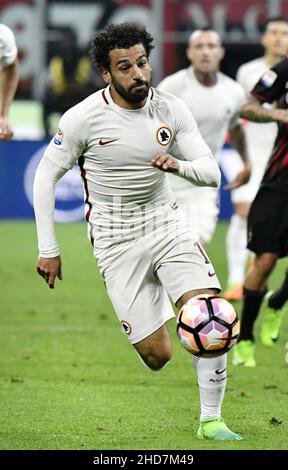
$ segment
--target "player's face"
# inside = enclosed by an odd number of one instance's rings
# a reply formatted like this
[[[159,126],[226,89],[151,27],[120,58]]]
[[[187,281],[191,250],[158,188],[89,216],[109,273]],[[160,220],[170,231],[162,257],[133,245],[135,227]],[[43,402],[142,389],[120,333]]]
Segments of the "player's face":
[[[118,93],[122,99],[129,103],[139,104],[147,98],[151,80],[151,68],[146,55],[146,52],[142,44],[138,44],[128,49],[115,49],[109,52],[110,62],[110,71],[106,70],[102,71],[104,79],[107,83],[111,83],[112,88]]]
[[[192,62],[194,68],[200,72],[205,73],[215,72],[219,69],[219,65],[224,55],[224,50],[221,45],[220,37],[216,32],[210,31],[206,31],[204,32],[195,32],[195,35],[192,36],[189,46],[187,50],[187,55],[188,59]]]
[[[275,22],[271,21],[273,22],[268,23],[266,31],[262,39],[262,43],[268,53],[275,54],[275,55],[284,56],[288,51],[288,23],[284,22]]]

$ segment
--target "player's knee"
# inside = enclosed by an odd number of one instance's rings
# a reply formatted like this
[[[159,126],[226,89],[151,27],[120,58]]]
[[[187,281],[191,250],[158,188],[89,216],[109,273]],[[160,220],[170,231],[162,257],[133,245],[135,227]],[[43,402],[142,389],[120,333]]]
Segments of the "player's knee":
[[[150,369],[154,371],[156,371],[160,370],[170,361],[171,357],[171,350],[167,349],[156,353],[152,352],[145,357],[147,358],[144,358],[145,362]]]
[[[172,357],[167,354],[159,357],[153,356],[149,356],[147,364],[150,369],[154,371],[158,371],[161,370],[170,360],[171,358]]]
[[[167,327],[164,325],[151,335],[145,339],[134,345],[137,352],[146,366],[152,370],[157,371],[161,369],[168,363],[171,358],[172,350],[171,341]]]
[[[266,275],[269,275],[275,266],[277,259],[277,258],[275,255],[266,253],[260,256],[257,261],[258,269],[260,269],[261,272]]]

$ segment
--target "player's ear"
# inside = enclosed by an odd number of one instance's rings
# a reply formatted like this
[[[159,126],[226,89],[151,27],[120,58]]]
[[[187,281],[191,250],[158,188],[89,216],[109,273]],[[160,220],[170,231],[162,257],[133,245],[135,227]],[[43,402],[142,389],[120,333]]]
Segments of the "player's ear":
[[[104,79],[105,83],[110,84],[112,80],[111,78],[111,74],[110,74],[109,70],[103,67],[100,67],[99,70],[101,74],[103,79]]]

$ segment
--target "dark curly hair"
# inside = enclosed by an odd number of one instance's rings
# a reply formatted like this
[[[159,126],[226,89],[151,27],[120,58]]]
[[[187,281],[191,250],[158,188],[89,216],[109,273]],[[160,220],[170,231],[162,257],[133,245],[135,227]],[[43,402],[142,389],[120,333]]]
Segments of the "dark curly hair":
[[[89,52],[93,62],[99,67],[103,67],[109,70],[110,61],[109,56],[109,52],[117,48],[126,49],[140,43],[144,46],[147,57],[149,57],[150,53],[154,46],[153,44],[153,38],[144,25],[136,23],[124,22],[126,23],[114,24],[109,24],[101,31],[97,33],[95,39],[90,43]]]

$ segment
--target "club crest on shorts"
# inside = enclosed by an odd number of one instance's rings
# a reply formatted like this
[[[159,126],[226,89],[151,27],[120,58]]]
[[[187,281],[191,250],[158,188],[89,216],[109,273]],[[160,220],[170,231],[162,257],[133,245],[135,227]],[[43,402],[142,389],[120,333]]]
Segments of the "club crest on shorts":
[[[163,146],[164,146],[168,145],[171,141],[172,137],[172,133],[170,129],[166,126],[161,126],[157,131],[156,136],[159,144]]]
[[[55,136],[54,137],[54,143],[57,145],[61,145],[64,135],[63,131],[59,128],[58,129],[58,130]]]
[[[125,335],[130,335],[130,334],[132,330],[131,326],[130,325],[127,321],[121,321],[121,324],[125,333],[127,334]]]

